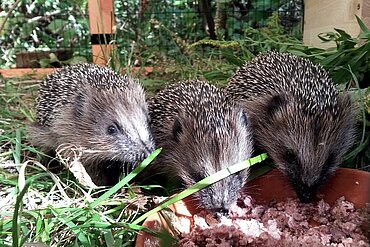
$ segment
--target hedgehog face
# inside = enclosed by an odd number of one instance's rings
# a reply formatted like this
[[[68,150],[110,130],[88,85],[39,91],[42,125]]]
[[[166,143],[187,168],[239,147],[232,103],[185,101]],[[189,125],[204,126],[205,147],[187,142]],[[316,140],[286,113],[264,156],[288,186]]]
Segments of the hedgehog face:
[[[69,122],[68,126],[61,127],[60,129],[69,129],[70,133],[75,133],[75,138],[72,140],[65,140],[85,150],[87,155],[86,159],[102,161],[119,161],[121,165],[126,163],[135,165],[148,156],[154,149],[154,144],[148,126],[148,112],[143,91],[139,85],[133,84],[132,86],[123,90],[119,89],[99,89],[90,87],[88,90],[78,93],[73,104],[67,109],[65,118],[72,118]],[[63,120],[64,124],[67,121]]]
[[[121,170],[123,163],[135,164],[143,159],[153,150],[154,146],[148,127],[148,115],[144,92],[138,82],[129,77],[120,75],[107,67],[90,64],[77,64],[63,68],[51,74],[41,83],[37,103],[37,121],[29,128],[30,138],[34,145],[39,147],[45,152],[57,151],[61,155],[72,158],[79,157],[79,159],[95,182],[101,184],[117,181],[108,176],[105,178],[100,174],[112,166],[119,166],[111,168],[111,174]],[[64,148],[60,150],[61,144]],[[74,148],[78,148],[76,153]]]
[[[248,171],[243,171],[229,176],[205,188],[194,194],[195,199],[199,207],[206,209],[212,212],[217,216],[226,215],[230,209],[231,205],[235,203],[239,195],[241,189],[244,185],[248,175]],[[186,186],[190,186],[212,174],[205,174],[200,171],[195,171],[190,174],[183,174],[183,178]]]
[[[249,120],[241,108],[225,97],[225,92],[206,82],[195,80],[171,84],[160,92],[150,101],[149,105],[153,135],[157,146],[164,148],[155,161],[155,165],[161,173],[165,173],[169,177],[178,178],[187,187],[223,169],[239,162],[250,158],[253,146],[249,124]],[[194,195],[199,206],[213,211],[224,212],[236,201],[237,196],[249,173],[247,169],[238,174],[222,180],[200,191]]]
[[[170,161],[173,166],[181,166],[179,176],[187,187],[227,167],[247,159],[251,157],[252,149],[252,141],[247,117],[241,110],[230,106],[220,108],[217,116],[205,116],[201,109],[193,116],[180,112],[173,123],[171,148],[168,152],[166,161]],[[195,196],[201,207],[219,213],[229,212],[228,211],[232,203],[236,202],[237,197],[249,174],[249,170],[244,170],[236,175],[232,175],[196,193]]]
[[[353,111],[350,110],[350,102],[348,97],[339,97],[337,109],[333,115],[327,108],[324,112],[316,111],[314,115],[303,111],[299,104],[294,99],[284,95],[276,95],[267,100],[262,100],[259,102],[268,102],[263,109],[264,114],[258,113],[254,114],[256,130],[256,138],[259,143],[267,152],[281,170],[287,175],[289,180],[297,195],[302,202],[309,202],[313,200],[319,187],[335,170],[342,160],[344,155],[353,142],[354,124],[354,120]]]

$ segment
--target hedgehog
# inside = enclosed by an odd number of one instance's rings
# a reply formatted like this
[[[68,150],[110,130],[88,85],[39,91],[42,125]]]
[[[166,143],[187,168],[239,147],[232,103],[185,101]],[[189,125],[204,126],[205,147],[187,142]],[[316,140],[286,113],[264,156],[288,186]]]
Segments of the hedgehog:
[[[188,187],[216,172],[236,163],[250,158],[253,146],[248,116],[239,105],[226,99],[225,92],[205,81],[197,80],[189,80],[168,85],[148,102],[151,129],[156,146],[163,148],[153,165],[158,173],[164,174],[169,178],[179,179],[184,187]],[[232,204],[236,202],[240,190],[248,177],[249,171],[245,169],[195,193],[194,198],[198,206],[212,212],[217,216],[225,215]]]
[[[137,81],[127,76],[119,75],[109,68],[92,64],[78,64],[65,67],[49,75],[40,85],[39,94],[36,100],[37,104],[36,108],[37,114],[36,121],[29,126],[29,135],[31,144],[41,149],[44,153],[51,154],[62,145],[69,145],[80,148],[82,152],[80,160],[93,182],[97,185],[112,185],[117,182],[121,173],[127,172],[134,167],[154,150],[154,142],[149,127],[148,109],[143,88]]]
[[[269,52],[260,55],[249,61],[230,78],[226,91],[228,97],[241,104],[246,112],[250,115],[251,127],[254,134],[254,140],[258,148],[266,151],[280,170],[287,176],[300,201],[305,202],[311,202],[316,196],[318,189],[335,170],[343,160],[345,154],[352,145],[355,138],[355,110],[348,93],[338,93],[328,73],[321,67],[306,59],[285,53]]]

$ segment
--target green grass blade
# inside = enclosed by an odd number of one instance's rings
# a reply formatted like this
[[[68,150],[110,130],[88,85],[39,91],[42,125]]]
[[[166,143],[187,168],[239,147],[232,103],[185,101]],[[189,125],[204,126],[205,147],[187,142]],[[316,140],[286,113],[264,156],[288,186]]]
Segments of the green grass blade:
[[[191,186],[177,195],[167,200],[157,207],[147,212],[132,222],[132,224],[139,224],[149,216],[157,212],[178,201],[216,182],[233,174],[249,167],[266,159],[267,155],[265,153],[252,158],[245,161],[240,162],[234,165],[220,171],[202,180]]]
[[[162,149],[161,148],[156,150],[152,153],[152,154],[143,161],[142,161],[140,165],[136,167],[133,171],[126,176],[114,186],[90,204],[91,209],[92,208],[96,206],[100,203],[108,198],[119,190],[124,186],[127,184],[138,174],[153,161],[156,156],[160,153]]]
[[[356,18],[361,30],[365,33],[369,33],[370,31],[359,17],[356,15]]]
[[[77,227],[77,225],[70,221],[66,220],[62,214],[63,210],[58,209],[50,206],[50,209],[53,214],[64,224],[76,235],[78,239],[82,244],[83,246],[87,247],[91,246],[86,235],[82,232],[81,228]]]
[[[20,164],[21,156],[21,143],[22,133],[20,129],[16,129],[15,147],[15,151],[13,155],[13,156],[15,163],[16,164]]]
[[[27,120],[31,122],[35,120],[34,119],[31,114],[30,111],[31,113],[31,111],[27,109],[26,111],[24,108],[20,108],[20,112],[27,118]]]
[[[22,201],[25,194],[32,183],[35,180],[42,177],[47,176],[49,175],[44,173],[43,174],[39,174],[35,175],[26,181],[25,185],[21,192],[17,195],[16,203],[14,208],[14,212],[12,222],[12,234],[13,242],[12,247],[16,247],[20,246],[19,241],[20,239],[21,241],[20,232],[20,226],[21,228],[20,221],[20,217],[22,210],[23,201]]]
[[[103,230],[102,233],[103,231],[104,241],[105,239],[106,246],[114,246],[115,244],[114,236],[113,235],[111,231],[112,230]]]

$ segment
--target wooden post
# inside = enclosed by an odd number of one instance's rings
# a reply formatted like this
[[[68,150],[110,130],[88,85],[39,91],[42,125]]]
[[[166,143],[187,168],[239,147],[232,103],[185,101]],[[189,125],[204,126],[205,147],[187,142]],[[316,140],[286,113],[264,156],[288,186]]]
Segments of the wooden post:
[[[114,45],[110,44],[110,42],[114,33],[115,22],[114,21],[114,11],[113,0],[88,0],[89,20],[90,31],[92,46],[93,62],[97,64],[107,64],[108,62],[109,56],[114,48]]]
[[[355,16],[357,15],[364,23],[370,29],[370,0],[304,0],[305,5],[304,28],[303,40],[305,44],[325,48],[335,46],[333,43],[324,43],[317,37],[319,33],[330,32],[335,32],[334,28],[336,28],[344,30],[353,37],[357,37],[360,33],[360,29]]]

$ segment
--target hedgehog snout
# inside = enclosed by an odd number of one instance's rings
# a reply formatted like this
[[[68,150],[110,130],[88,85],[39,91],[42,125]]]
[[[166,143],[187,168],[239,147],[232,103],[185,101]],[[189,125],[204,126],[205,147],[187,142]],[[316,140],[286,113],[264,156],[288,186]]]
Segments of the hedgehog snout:
[[[219,220],[223,217],[227,216],[229,212],[229,209],[223,208],[218,208],[220,209],[215,209],[214,215],[217,220]]]
[[[216,192],[209,190],[205,189],[205,191],[203,192],[199,192],[201,193],[200,197],[201,201],[203,207],[213,213],[215,217],[219,219],[221,216],[225,216],[228,215],[229,209],[231,205],[231,198],[220,197],[222,192],[220,191]]]
[[[307,191],[308,192],[303,192],[303,193],[298,195],[299,200],[303,203],[308,203],[312,202],[315,197],[315,193],[314,193]]]
[[[235,203],[239,195],[240,190],[242,186],[242,182],[239,176],[234,175],[224,179],[198,192],[198,196],[202,205],[205,209],[210,210],[217,218],[228,215],[229,210],[231,205]]]
[[[139,146],[138,149],[140,150],[137,155],[137,159],[141,161],[148,157],[154,150],[154,145],[151,144],[153,143],[144,143],[142,140],[141,143],[137,146]]]
[[[294,188],[297,195],[297,196],[302,203],[309,203],[313,201],[316,197],[317,187],[316,185],[309,186],[305,185],[301,184],[303,185],[297,186]]]

